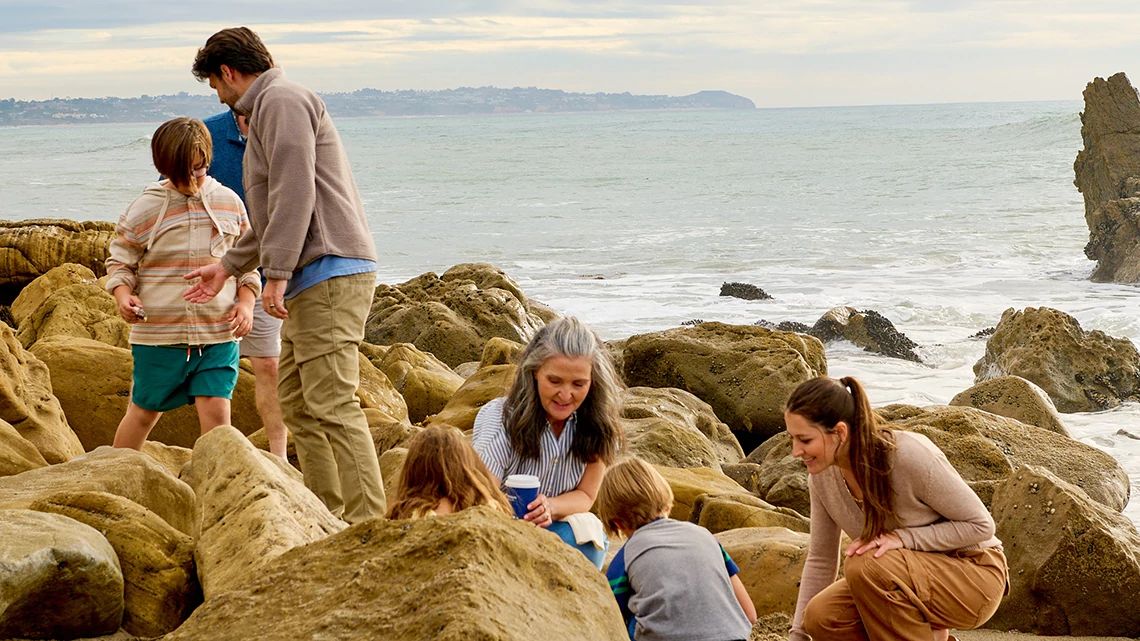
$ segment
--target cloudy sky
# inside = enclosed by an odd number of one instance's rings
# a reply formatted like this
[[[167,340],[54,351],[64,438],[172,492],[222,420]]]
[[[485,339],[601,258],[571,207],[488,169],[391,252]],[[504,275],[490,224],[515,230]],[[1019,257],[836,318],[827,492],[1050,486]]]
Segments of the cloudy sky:
[[[751,98],[759,106],[809,106],[1017,100],[1077,100],[1089,79],[1125,70],[1140,79],[1140,2],[1087,0],[890,0],[359,0],[145,1],[139,0],[0,0],[0,98],[30,99],[208,92],[188,71],[197,48],[220,27],[246,25],[258,32],[289,76],[319,91],[346,91],[367,87],[382,89],[437,89],[464,86],[534,86],[579,91],[685,94],[704,89],[722,89]]]

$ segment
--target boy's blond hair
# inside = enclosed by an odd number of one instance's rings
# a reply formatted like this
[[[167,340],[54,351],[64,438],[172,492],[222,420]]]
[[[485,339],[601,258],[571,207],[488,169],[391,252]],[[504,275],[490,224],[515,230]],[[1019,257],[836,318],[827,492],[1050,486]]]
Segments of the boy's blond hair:
[[[674,499],[673,493],[667,481],[653,466],[639,458],[631,457],[621,461],[607,471],[600,486],[595,504],[599,517],[608,533],[617,534],[622,530],[629,533],[671,511]]]

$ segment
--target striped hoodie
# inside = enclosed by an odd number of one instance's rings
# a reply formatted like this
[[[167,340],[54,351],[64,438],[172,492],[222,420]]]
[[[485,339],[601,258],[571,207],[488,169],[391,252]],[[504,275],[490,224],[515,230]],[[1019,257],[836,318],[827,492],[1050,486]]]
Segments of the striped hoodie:
[[[197,195],[188,197],[166,186],[169,181],[153,182],[131,204],[119,219],[106,263],[108,276],[105,286],[108,293],[125,284],[140,298],[146,316],[145,321],[131,325],[130,343],[141,345],[208,345],[236,340],[225,317],[235,304],[237,283],[230,277],[221,292],[208,303],[196,304],[185,301],[182,296],[192,282],[183,279],[184,275],[198,268],[217,262],[250,226],[241,200],[234,192],[211,177],[206,177]],[[239,282],[259,295],[261,287],[258,273],[252,271],[241,275]]]

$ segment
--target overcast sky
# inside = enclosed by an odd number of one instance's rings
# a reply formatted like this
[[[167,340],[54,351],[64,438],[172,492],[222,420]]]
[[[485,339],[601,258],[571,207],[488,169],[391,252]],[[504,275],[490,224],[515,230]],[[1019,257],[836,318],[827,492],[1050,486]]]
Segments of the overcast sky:
[[[807,106],[1021,100],[1078,100],[1087,81],[1140,67],[1140,2],[1084,0],[893,1],[877,0],[584,0],[303,0],[206,1],[130,0],[0,0],[0,98],[34,99],[209,92],[188,71],[195,53],[210,34],[224,27],[246,25],[258,32],[288,76],[319,91],[434,89],[488,85],[681,95],[705,89],[721,89],[749,97],[760,106]]]

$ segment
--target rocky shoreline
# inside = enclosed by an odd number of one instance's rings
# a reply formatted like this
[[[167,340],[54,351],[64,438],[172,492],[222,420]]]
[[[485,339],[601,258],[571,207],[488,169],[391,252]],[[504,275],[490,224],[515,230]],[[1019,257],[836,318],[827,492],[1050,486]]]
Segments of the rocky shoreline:
[[[130,367],[126,327],[98,282],[99,254],[79,255],[90,243],[55,241],[52,258],[38,258],[39,277],[15,276],[9,323],[0,327],[0,509],[10,510],[0,525],[0,583],[12,586],[0,599],[0,637],[87,638],[121,631],[119,638],[207,639],[528,638],[539,628],[569,639],[623,639],[625,634],[605,581],[582,558],[543,532],[481,509],[420,523],[371,521],[348,528],[307,492],[296,469],[269,456],[254,403],[252,375],[243,371],[233,403],[233,428],[220,428],[201,438],[191,411],[165,415],[143,453],[106,448],[128,400]],[[1062,413],[1140,400],[1140,355],[1129,341],[1086,330],[1057,309],[1028,308],[1004,313],[975,369],[978,384],[944,406],[889,405],[875,409],[892,428],[921,432],[937,443],[993,513],[1010,562],[1013,589],[988,627],[1051,635],[1140,637],[1140,532],[1120,513],[1129,500],[1128,478],[1113,458],[1068,436]],[[808,542],[806,471],[792,456],[782,425],[782,400],[799,382],[827,372],[826,344],[814,335],[759,326],[697,323],[611,342],[610,347],[624,379],[623,418],[631,452],[657,465],[678,497],[671,516],[707,526],[735,558],[760,615],[753,639],[784,639]],[[507,274],[489,264],[465,264],[376,289],[361,355],[360,391],[390,496],[404,458],[402,443],[425,425],[447,424],[469,431],[478,407],[504,392],[520,345],[557,313],[528,297]],[[89,234],[84,224],[27,221],[19,233],[39,225]]]

